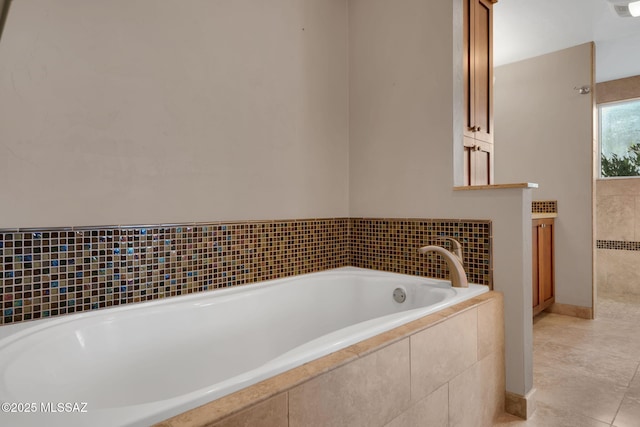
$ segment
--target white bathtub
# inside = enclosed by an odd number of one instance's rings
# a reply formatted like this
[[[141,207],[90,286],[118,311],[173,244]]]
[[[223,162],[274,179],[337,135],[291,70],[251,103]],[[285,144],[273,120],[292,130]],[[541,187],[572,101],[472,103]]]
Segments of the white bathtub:
[[[145,426],[163,420],[390,329],[488,291],[486,286],[470,285],[468,289],[453,288],[446,281],[347,267],[332,270],[238,287],[75,315],[21,325],[19,330],[0,341],[0,401],[4,403],[0,418],[0,426],[24,426],[38,425]],[[405,289],[406,302],[398,303],[392,297],[395,288]],[[6,413],[6,403],[13,404],[8,409],[19,411],[30,409],[31,413]]]

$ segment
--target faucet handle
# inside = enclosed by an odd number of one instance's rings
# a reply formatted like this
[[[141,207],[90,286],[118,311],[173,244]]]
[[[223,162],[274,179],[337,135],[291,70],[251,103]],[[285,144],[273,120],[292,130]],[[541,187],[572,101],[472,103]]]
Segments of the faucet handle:
[[[449,242],[451,249],[450,251],[456,256],[461,263],[463,263],[462,247],[461,243],[457,240],[451,237],[439,237],[435,239],[435,241],[440,242]]]

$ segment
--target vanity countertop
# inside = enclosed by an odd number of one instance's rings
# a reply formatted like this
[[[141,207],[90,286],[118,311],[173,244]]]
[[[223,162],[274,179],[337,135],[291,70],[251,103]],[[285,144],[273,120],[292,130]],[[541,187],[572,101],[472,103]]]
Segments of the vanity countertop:
[[[452,190],[457,191],[480,190],[502,189],[523,188],[530,188],[534,189],[539,187],[537,183],[527,183],[520,183],[500,184],[484,185],[462,186],[454,186]]]
[[[554,212],[555,213],[532,213],[532,219],[540,219],[557,218],[558,216],[558,214]]]

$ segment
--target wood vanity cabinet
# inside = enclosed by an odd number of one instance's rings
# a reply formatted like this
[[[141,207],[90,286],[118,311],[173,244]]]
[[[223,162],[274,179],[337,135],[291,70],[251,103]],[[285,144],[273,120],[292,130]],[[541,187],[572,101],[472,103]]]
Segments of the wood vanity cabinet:
[[[532,222],[532,241],[533,245],[532,256],[532,267],[533,275],[532,282],[533,304],[533,315],[536,315],[551,305],[554,301],[555,292],[554,285],[554,220],[550,218],[548,219],[534,219]]]
[[[464,12],[463,38],[464,42],[464,103],[465,113],[463,137],[464,143],[464,166],[465,172],[464,185],[488,185],[494,183],[493,176],[493,141],[494,137],[493,122],[493,54],[492,50],[493,42],[493,5],[498,0],[463,0]]]

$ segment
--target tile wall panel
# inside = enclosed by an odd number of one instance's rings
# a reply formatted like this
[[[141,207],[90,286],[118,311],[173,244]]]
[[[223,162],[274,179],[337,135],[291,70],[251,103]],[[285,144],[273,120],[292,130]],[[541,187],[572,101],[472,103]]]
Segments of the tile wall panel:
[[[349,219],[332,219],[152,226],[40,230],[0,230],[0,298],[3,304],[1,322],[5,324],[103,308],[255,282],[348,265],[348,247]]]
[[[442,278],[447,278],[446,265],[433,255],[419,255],[416,248],[433,242],[437,236],[451,236],[463,242],[465,266],[471,282],[491,285],[491,221],[394,219],[331,218],[272,221],[201,223],[197,224],[95,227],[44,229],[0,229],[0,300],[2,304],[1,325],[98,309],[256,282],[350,265],[367,268]]]
[[[597,248],[598,249],[625,250],[628,251],[640,251],[640,242],[629,241],[607,240],[596,240]]]
[[[491,221],[485,220],[412,219],[351,218],[351,266],[415,275],[439,278],[448,278],[448,269],[443,259],[435,253],[420,254],[417,249],[427,245],[446,245],[436,240],[442,237],[453,237],[462,243],[464,264],[469,282],[492,286],[492,240]]]
[[[546,201],[532,201],[532,213],[558,213],[557,206],[557,201],[553,200],[548,200]]]

